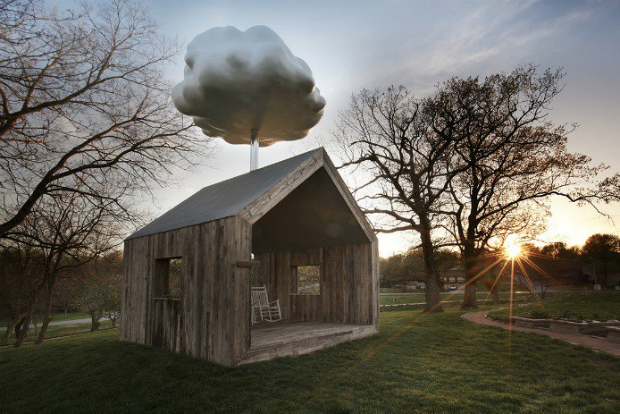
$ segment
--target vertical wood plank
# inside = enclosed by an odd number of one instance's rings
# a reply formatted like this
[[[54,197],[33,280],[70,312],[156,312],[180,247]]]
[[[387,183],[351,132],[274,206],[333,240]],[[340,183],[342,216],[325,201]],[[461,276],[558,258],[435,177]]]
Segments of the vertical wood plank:
[[[124,245],[122,308],[123,316],[121,339],[164,348],[177,352],[185,353],[225,365],[237,365],[249,350],[251,330],[250,321],[250,275],[248,269],[237,268],[234,264],[237,260],[249,260],[251,249],[251,224],[237,216],[163,233],[127,240]],[[260,261],[258,272],[259,283],[266,285],[271,299],[280,299],[284,319],[291,320],[361,324],[372,324],[379,329],[379,304],[378,245],[375,239],[371,243],[259,254],[254,259]],[[155,300],[161,289],[157,284],[158,276],[157,258],[182,257],[185,280],[183,301]],[[299,265],[321,265],[321,295],[292,295],[291,268]]]

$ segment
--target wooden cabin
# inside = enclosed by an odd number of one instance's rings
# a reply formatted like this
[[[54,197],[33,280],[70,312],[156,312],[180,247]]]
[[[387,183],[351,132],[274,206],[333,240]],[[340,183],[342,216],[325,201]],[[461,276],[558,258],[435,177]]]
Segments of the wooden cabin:
[[[374,334],[379,328],[378,244],[372,229],[324,149],[320,148],[204,188],[126,239],[124,243],[124,282],[122,298],[122,340],[163,348],[229,366],[312,352],[338,343]],[[265,286],[270,300],[278,300],[281,308],[282,321],[252,324],[250,291],[252,286]]]

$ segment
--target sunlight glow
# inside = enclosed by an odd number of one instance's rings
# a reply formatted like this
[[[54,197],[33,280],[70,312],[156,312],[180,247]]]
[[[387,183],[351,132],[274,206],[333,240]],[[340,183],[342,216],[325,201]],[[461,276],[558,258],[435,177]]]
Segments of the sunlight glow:
[[[346,376],[363,363],[373,358],[387,345],[398,338],[437,308],[451,301],[453,297],[460,293],[469,285],[475,283],[499,264],[503,263],[493,282],[483,303],[486,304],[492,292],[501,285],[500,279],[509,280],[509,304],[508,339],[507,344],[510,349],[511,344],[513,321],[513,312],[515,305],[515,296],[517,285],[524,287],[536,300],[537,305],[544,311],[544,304],[536,291],[536,286],[526,267],[526,265],[550,281],[554,280],[552,276],[534,262],[533,258],[548,260],[556,260],[544,255],[533,252],[521,245],[521,241],[518,235],[512,234],[507,237],[501,247],[494,251],[480,256],[484,263],[488,263],[487,259],[495,259],[490,264],[461,285],[454,291],[449,293],[430,309],[419,314],[402,328],[386,340],[349,369],[345,371],[342,377]],[[508,265],[510,270],[509,274],[505,275]]]
[[[519,244],[518,243],[514,243],[504,247],[505,253],[508,258],[513,259],[517,258],[521,253],[521,248]]]

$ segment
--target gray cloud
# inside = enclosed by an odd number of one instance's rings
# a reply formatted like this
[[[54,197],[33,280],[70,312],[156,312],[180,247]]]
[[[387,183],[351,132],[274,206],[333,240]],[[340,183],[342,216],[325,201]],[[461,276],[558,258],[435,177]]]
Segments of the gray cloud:
[[[305,61],[295,56],[275,32],[264,26],[255,26],[244,32],[230,26],[211,29],[195,37],[188,46],[185,61],[184,80],[175,86],[172,93],[174,104],[180,112],[193,117],[194,121],[207,136],[220,137],[232,144],[247,144],[250,140],[250,130],[255,128],[260,130],[260,146],[267,146],[279,141],[288,141],[303,138],[321,119],[326,101],[315,86],[311,70]]]

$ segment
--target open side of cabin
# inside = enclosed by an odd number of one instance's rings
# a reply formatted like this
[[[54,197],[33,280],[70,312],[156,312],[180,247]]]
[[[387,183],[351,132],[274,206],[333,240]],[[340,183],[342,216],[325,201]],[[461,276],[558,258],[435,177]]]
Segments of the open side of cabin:
[[[374,233],[323,149],[319,149],[205,188],[127,239],[125,245],[122,339],[187,354],[228,366],[311,352],[342,342],[377,333],[379,325],[378,247]],[[279,300],[283,321],[251,325],[250,286],[266,286],[270,300]],[[181,273],[183,284],[175,298],[171,293],[174,273]]]

